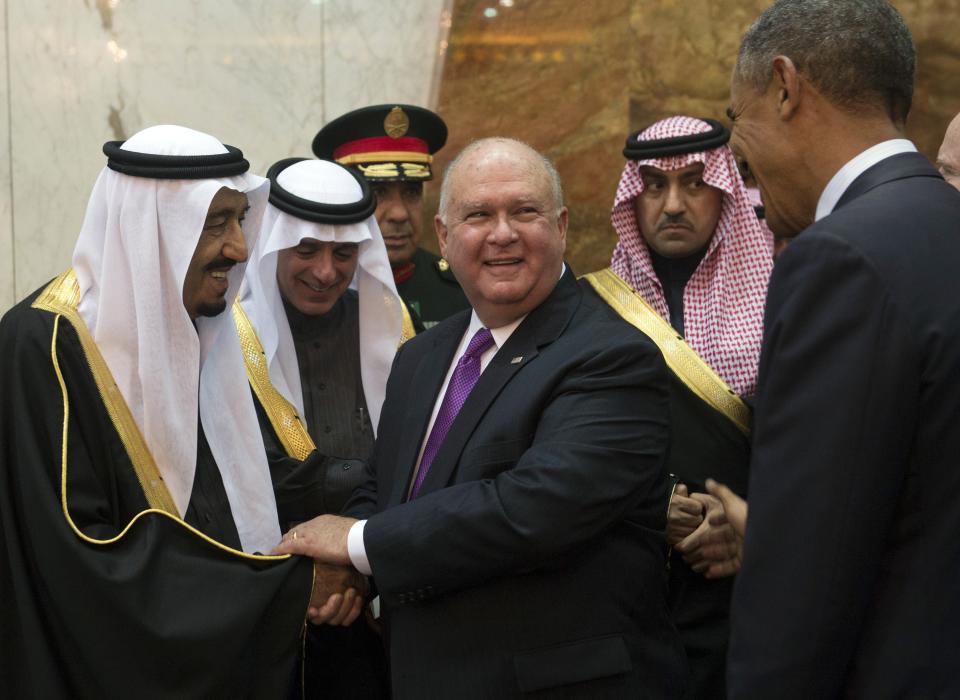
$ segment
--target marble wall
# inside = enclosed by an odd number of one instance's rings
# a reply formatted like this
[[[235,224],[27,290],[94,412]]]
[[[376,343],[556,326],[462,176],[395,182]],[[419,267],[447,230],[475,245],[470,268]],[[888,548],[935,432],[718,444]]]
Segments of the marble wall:
[[[721,118],[728,103],[729,78],[741,37],[752,21],[769,5],[769,0],[604,0],[590,4],[544,0],[455,0],[438,107],[451,129],[450,145],[441,153],[440,164],[450,161],[458,148],[476,138],[492,134],[521,138],[553,158],[563,179],[571,223],[567,257],[576,271],[585,272],[607,265],[616,238],[609,223],[609,211],[623,164],[621,152],[626,135],[663,117],[680,113]],[[956,0],[893,0],[911,28],[918,50],[917,85],[907,132],[926,155],[934,158],[947,123],[960,109],[960,5]]]
[[[105,140],[122,139],[150,124],[179,123],[209,132],[244,150],[255,172],[263,172],[272,161],[291,155],[309,155],[312,136],[327,121],[357,106],[394,101],[433,105],[441,62],[437,60],[449,26],[448,0],[177,0],[0,0],[0,22],[7,22],[0,33],[0,253],[0,313],[68,265],[91,186],[104,161],[100,148]]]

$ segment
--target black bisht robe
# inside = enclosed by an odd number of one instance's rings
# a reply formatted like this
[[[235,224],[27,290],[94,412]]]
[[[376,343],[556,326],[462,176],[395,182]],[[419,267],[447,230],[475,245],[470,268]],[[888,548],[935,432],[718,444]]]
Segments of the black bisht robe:
[[[724,483],[741,496],[746,496],[750,454],[750,438],[732,420],[696,395],[675,372],[670,371],[670,439],[668,470],[678,481],[687,485],[690,493],[705,492],[705,480],[710,477]],[[669,584],[668,601],[672,619],[681,637],[687,657],[690,675],[685,697],[694,700],[719,700],[726,697],[726,658],[730,628],[729,615],[734,578],[708,579],[693,570],[671,548],[669,556]],[[580,282],[586,293],[597,295],[590,283]]]
[[[131,462],[99,394],[75,329],[65,317],[30,307],[35,294],[12,309],[0,322],[0,573],[0,688],[10,698],[285,698],[296,662],[312,578],[311,561],[304,558],[272,560],[236,552],[239,544],[216,467],[201,433],[198,450],[198,476],[187,517],[188,524],[149,508]],[[56,356],[63,386],[53,363]]]

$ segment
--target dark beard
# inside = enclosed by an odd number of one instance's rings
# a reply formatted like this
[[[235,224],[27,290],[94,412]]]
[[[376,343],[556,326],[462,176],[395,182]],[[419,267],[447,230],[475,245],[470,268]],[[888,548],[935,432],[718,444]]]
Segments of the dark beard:
[[[196,313],[197,317],[214,317],[224,312],[226,308],[226,303],[225,299],[218,300],[220,301],[201,304],[197,309]]]

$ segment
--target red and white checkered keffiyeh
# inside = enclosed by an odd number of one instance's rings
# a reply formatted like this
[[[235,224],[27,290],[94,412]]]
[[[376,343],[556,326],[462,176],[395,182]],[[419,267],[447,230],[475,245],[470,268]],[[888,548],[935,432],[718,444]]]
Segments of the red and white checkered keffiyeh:
[[[669,311],[662,286],[653,268],[649,251],[636,222],[634,201],[644,188],[638,169],[644,164],[666,171],[680,169],[697,162],[704,163],[703,181],[724,192],[721,214],[706,254],[685,287],[683,296],[685,340],[741,397],[755,393],[767,286],[773,265],[772,239],[761,227],[740,176],[733,156],[727,145],[712,150],[626,163],[617,190],[610,220],[620,239],[612,255],[611,268],[645,298],[664,319],[669,320]],[[698,119],[678,116],[659,121],[642,132],[640,140],[649,140],[680,136],[709,131],[711,126]]]

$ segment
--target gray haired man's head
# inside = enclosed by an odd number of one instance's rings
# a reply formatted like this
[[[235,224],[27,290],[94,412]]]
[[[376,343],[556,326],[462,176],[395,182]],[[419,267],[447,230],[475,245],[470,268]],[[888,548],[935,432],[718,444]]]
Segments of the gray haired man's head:
[[[836,106],[852,111],[881,108],[893,123],[901,126],[905,123],[912,101],[916,56],[916,51],[909,31],[901,15],[885,0],[778,0],[753,23],[742,41],[733,80],[753,87],[759,92],[764,93],[772,77],[771,65],[775,56],[786,56],[815,88]]]

